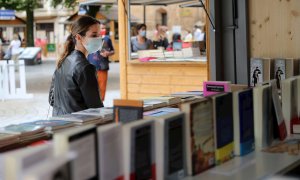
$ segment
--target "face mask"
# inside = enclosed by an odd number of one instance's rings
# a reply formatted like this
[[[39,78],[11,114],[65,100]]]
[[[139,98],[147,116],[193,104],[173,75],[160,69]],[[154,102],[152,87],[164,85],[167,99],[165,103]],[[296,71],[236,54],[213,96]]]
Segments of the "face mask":
[[[142,30],[144,31],[140,31],[139,34],[140,36],[145,37],[146,37],[146,31]]]
[[[103,36],[107,35],[106,34],[106,29],[104,29],[100,31],[100,35]]]
[[[169,35],[170,33],[170,31],[166,31],[166,35]]]
[[[96,37],[94,38],[88,38],[87,44],[83,44],[83,45],[88,52],[89,54],[97,52],[100,48],[101,50],[102,42],[102,38],[100,37]]]

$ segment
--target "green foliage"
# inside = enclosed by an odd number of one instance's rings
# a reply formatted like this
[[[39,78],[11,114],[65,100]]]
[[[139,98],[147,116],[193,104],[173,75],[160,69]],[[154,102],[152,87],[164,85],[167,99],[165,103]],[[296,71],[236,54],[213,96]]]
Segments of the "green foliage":
[[[37,0],[0,0],[0,5],[1,9],[3,7],[6,9],[10,9],[20,11],[28,9],[34,9],[36,8],[38,3],[37,4]]]
[[[78,6],[78,2],[75,0],[52,0],[52,1],[51,3],[53,7],[55,7],[61,4],[62,5],[68,8],[73,8],[77,6]]]

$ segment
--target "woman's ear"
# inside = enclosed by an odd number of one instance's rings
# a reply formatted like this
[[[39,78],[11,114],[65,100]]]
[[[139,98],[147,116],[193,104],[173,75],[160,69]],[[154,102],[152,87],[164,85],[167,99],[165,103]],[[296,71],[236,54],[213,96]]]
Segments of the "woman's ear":
[[[76,34],[75,37],[77,43],[77,41],[81,42],[83,38],[82,37],[80,34]]]

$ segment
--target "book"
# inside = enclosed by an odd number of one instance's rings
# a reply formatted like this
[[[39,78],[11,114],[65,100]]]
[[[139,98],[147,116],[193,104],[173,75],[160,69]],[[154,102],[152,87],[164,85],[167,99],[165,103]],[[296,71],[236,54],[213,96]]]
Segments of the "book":
[[[233,104],[234,126],[234,137],[235,155],[242,156],[254,151],[255,147],[254,128],[254,117],[253,96],[253,89],[248,89],[244,90],[233,92]]]
[[[276,80],[277,88],[280,89],[281,89],[281,80],[284,80],[286,76],[286,64],[285,59],[275,59],[274,62],[274,76]]]
[[[193,102],[185,103],[181,105],[181,109],[185,114],[186,119],[185,123],[186,133],[185,137],[186,144],[187,170],[188,175],[195,175],[200,173],[214,166],[215,164],[215,152],[214,137],[213,116],[213,112],[212,99],[208,98],[203,98]]]
[[[292,118],[291,123],[291,132],[299,134],[300,132],[300,76],[295,76],[295,83],[292,84],[292,96],[291,94],[292,100],[293,101],[292,104],[293,104],[292,107],[295,108],[296,112],[295,115],[296,113],[297,118]]]
[[[122,151],[123,147],[122,136],[122,128],[120,124],[108,124],[110,125],[100,126],[97,129],[98,137],[99,161],[99,169],[98,171],[101,179],[120,180],[124,178],[123,165],[123,156]]]
[[[277,84],[276,80],[271,80],[270,83],[271,83],[272,91],[272,98],[274,113],[276,120],[276,124],[274,124],[275,129],[275,133],[278,132],[278,135],[280,140],[284,140],[287,136],[287,132],[285,122],[282,111],[282,107],[281,106],[278,92],[276,82]]]
[[[39,120],[35,121],[26,123],[22,123],[22,127],[24,124],[25,126],[29,125],[36,126],[40,126],[44,127],[46,131],[52,132],[63,129],[75,126],[75,124],[73,122],[61,120]]]
[[[273,129],[274,129],[273,125],[272,106],[272,89],[270,84],[265,84],[267,85],[258,86],[253,89],[253,93],[254,113],[254,122],[255,144],[255,149],[260,150],[266,147],[271,145],[273,141]]]
[[[213,108],[214,127],[215,155],[216,165],[221,164],[233,158],[234,156],[234,139],[233,135],[234,131],[233,122],[233,110],[232,93],[224,93],[218,95],[212,96]]]
[[[74,122],[78,125],[87,124],[95,124],[103,121],[103,119],[101,117],[93,115],[83,114],[64,114],[66,115],[57,116],[49,118],[49,120],[60,120]]]
[[[20,139],[19,135],[12,134],[0,133],[0,148],[6,147],[14,144],[19,143]]]
[[[259,84],[263,83],[264,79],[263,80],[264,75],[264,71],[263,64],[264,66],[263,59],[255,58],[251,58],[250,63],[250,84],[253,88],[254,87]]]
[[[22,179],[23,175],[24,172],[28,169],[32,167],[40,162],[48,159],[52,157],[53,157],[53,146],[52,142],[47,144],[39,145],[39,146],[23,148],[1,154],[2,158],[1,159],[4,166],[4,177],[6,177],[2,179]]]
[[[293,134],[292,122],[294,122],[298,120],[297,103],[297,83],[295,78],[287,78],[289,79],[282,80],[281,83],[281,92],[282,108],[283,116],[285,121],[285,125],[287,129],[287,136],[289,136],[292,132]]]
[[[46,160],[41,161],[37,163],[37,164],[30,168],[25,171],[22,176],[24,180],[42,180],[40,179],[47,180],[52,180],[56,179],[67,180],[72,180],[71,161],[76,158],[76,153],[72,152],[67,152],[69,153],[64,154],[54,157],[49,158]]]
[[[147,104],[147,102],[156,101],[160,102],[164,102],[168,104],[166,105],[171,105],[180,103],[181,101],[182,100],[178,97],[168,96],[156,96],[154,97],[149,97],[143,98],[144,103]]]
[[[225,92],[229,92],[231,91],[230,86],[230,81],[204,81],[203,84],[203,95],[204,97],[217,94]]]
[[[203,96],[203,91],[199,91],[195,90],[196,91],[192,91],[180,92],[171,93],[171,96],[175,96],[179,97],[183,95],[184,97],[184,95],[189,96]]]
[[[155,179],[156,175],[155,142],[155,125],[153,120],[141,120],[127,123],[122,126],[123,153],[124,169],[124,176],[125,176],[124,180],[135,179]]]
[[[182,179],[186,176],[185,141],[185,126],[184,128],[185,121],[185,117],[184,113],[180,112],[174,112],[176,113],[171,113],[163,116],[155,117],[155,123],[156,129],[155,127],[156,142],[155,146],[156,150],[156,168],[157,180],[172,179],[176,180]]]
[[[141,119],[143,118],[143,107],[144,105],[142,100],[127,100],[115,99],[114,101],[113,114],[114,120],[116,123],[120,122],[125,123]]]
[[[98,116],[104,119],[108,119],[112,120],[113,118],[113,108],[103,107],[101,108],[91,108],[84,110],[72,113],[72,114],[76,114],[89,115]]]
[[[54,134],[53,140],[54,146],[54,152],[56,156],[66,153],[70,151],[74,151],[77,155],[77,156],[73,161],[71,165],[73,174],[73,180],[90,179],[94,179],[99,178],[98,169],[98,161],[97,130],[95,126],[91,125],[87,125],[79,127],[65,130]]]
[[[161,116],[176,112],[179,112],[180,110],[179,108],[175,108],[163,107],[165,108],[154,109],[156,110],[147,111],[143,113],[144,116],[155,117]]]

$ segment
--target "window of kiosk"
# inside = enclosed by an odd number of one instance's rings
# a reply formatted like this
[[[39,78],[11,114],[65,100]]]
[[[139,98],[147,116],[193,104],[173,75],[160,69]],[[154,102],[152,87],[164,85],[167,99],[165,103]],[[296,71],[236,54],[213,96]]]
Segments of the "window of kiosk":
[[[173,0],[175,1],[165,0],[156,1],[154,0],[129,0],[129,30],[128,34],[130,58],[132,60],[143,62],[161,62],[184,61],[206,62],[206,16],[204,9],[200,5],[197,7],[190,7],[185,5],[191,1]]]

